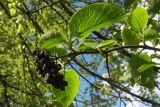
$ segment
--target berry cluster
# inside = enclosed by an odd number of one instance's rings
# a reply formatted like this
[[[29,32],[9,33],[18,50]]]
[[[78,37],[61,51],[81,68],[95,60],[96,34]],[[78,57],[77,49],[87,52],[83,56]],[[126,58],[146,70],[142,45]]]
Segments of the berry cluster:
[[[48,53],[45,51],[46,52],[42,51],[41,51],[37,48],[33,53],[35,61],[36,67],[36,69],[42,77],[47,77],[46,83],[47,82],[49,84],[50,84],[56,88],[61,90],[63,91],[65,90],[65,86],[69,85],[68,84],[65,80],[64,82],[64,76],[61,74],[59,72],[61,68],[61,65],[57,63],[57,61],[53,59],[52,61],[51,58],[50,58]]]

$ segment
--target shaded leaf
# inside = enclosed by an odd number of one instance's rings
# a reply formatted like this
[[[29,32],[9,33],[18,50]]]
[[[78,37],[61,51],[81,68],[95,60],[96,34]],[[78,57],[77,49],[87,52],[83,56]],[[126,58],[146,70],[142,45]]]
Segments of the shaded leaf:
[[[61,44],[63,42],[67,42],[67,39],[65,35],[60,32],[52,31],[53,30],[49,31],[45,34],[43,35],[41,39],[39,45],[40,43],[40,48],[43,49],[49,49],[56,46]]]
[[[144,38],[147,42],[148,41],[152,42],[154,46],[158,45],[160,42],[160,36],[159,32],[156,32],[158,31],[151,29],[149,29],[145,31],[144,34]]]
[[[140,41],[137,34],[135,33],[137,32],[135,32],[130,29],[124,28],[122,32],[122,39],[125,45],[138,45]]]
[[[159,36],[159,32],[158,32],[155,30],[149,29],[151,30],[147,30],[144,34],[145,34],[144,38],[146,39],[144,40],[153,40],[157,38],[160,38]]]
[[[154,13],[155,14],[159,12],[160,10],[160,1],[158,0],[156,1],[155,1],[153,6],[151,7],[150,11]]]
[[[106,27],[116,22],[122,21],[124,20],[126,15],[122,8],[119,7],[111,4],[101,3],[96,3],[98,4],[93,4],[85,7],[76,12],[72,17],[69,23],[69,28],[72,35],[83,38],[87,37],[91,31],[97,30],[101,28]]]
[[[156,65],[156,63],[147,63],[149,64],[144,64],[138,68],[138,72],[140,73]]]
[[[53,91],[55,95],[64,105],[65,106],[67,107],[71,104],[78,92],[80,84],[80,81],[78,76],[76,72],[71,69],[66,69],[65,72],[65,79],[68,83],[69,84],[65,87],[65,91],[61,91],[61,90],[53,88]]]
[[[151,67],[147,69],[142,72],[140,72],[138,71],[139,67],[140,67],[145,64],[152,63],[152,59],[146,54],[136,54],[138,55],[133,55],[130,61],[129,60],[129,65],[131,69],[130,71],[132,76],[131,81],[134,81],[132,82],[137,83],[151,90],[154,88],[154,72],[153,67]]]
[[[143,30],[146,26],[148,22],[148,15],[147,11],[143,8],[141,7],[139,7],[135,9],[132,14],[130,18],[129,19],[129,24],[133,30],[139,32],[143,31]]]
[[[129,8],[136,0],[125,0],[124,2],[124,6],[125,8]]]
[[[64,46],[60,44],[61,45],[58,45],[49,49],[49,51],[53,54],[55,55],[53,56],[57,56],[60,57],[66,55],[67,55],[67,51],[66,48],[68,48]],[[66,61],[67,57],[63,57],[60,59],[64,59],[61,61]]]

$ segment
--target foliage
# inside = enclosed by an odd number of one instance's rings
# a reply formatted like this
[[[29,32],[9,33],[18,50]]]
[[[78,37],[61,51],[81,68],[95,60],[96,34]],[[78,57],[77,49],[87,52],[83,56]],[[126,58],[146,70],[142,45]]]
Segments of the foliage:
[[[70,69],[66,69],[65,72],[65,79],[68,83],[68,85],[65,89],[65,91],[60,91],[56,89],[53,87],[53,91],[55,95],[64,105],[65,106],[69,106],[72,102],[74,99],[74,98],[78,92],[78,89],[80,84],[78,75],[76,74],[74,70]]]
[[[116,6],[115,5],[102,3],[103,4],[93,4],[83,8],[78,11],[72,16],[70,21],[69,23],[69,27],[71,34],[79,37],[83,37],[83,38],[88,36],[90,32],[91,32],[98,29],[103,28],[101,27],[106,27],[116,22],[124,20],[126,15],[125,16],[124,10]]]
[[[74,0],[21,0],[7,0],[5,1],[0,1],[0,47],[0,61],[0,106],[16,106],[24,106],[28,107],[43,106],[49,107],[58,106],[68,106],[72,107],[77,106],[96,106],[113,107],[120,101],[120,105],[124,106],[129,102],[134,102],[134,100],[145,105],[156,107],[160,106],[160,97],[156,90],[159,90],[159,78],[160,74],[159,61],[159,40],[160,29],[159,16],[160,9],[158,5],[160,0],[148,0],[144,1],[138,0],[125,0],[121,1],[111,0],[99,0],[89,1],[89,0],[78,2]],[[36,48],[49,51],[51,60],[55,60],[63,66],[59,72],[64,75],[64,78],[68,83],[64,91],[57,89],[46,82],[47,74],[44,78],[39,75],[35,68],[35,61],[33,53]],[[135,86],[139,92],[132,92]]]

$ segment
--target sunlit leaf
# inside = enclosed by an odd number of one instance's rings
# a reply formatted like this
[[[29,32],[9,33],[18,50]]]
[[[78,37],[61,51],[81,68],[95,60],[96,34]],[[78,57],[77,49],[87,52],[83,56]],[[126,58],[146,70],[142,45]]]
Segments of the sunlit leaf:
[[[40,43],[40,48],[43,49],[49,49],[56,46],[61,44],[63,42],[67,42],[67,38],[66,37],[63,33],[54,31],[50,30],[52,31],[49,31],[43,35],[41,39],[39,45]]]
[[[83,38],[87,37],[91,31],[97,30],[101,28],[106,27],[116,22],[119,22],[124,20],[126,15],[122,8],[119,7],[112,4],[102,3],[96,3],[98,4],[93,4],[85,7],[76,12],[72,17],[69,23],[69,27],[71,34],[72,35]]]
[[[78,49],[81,50],[85,51],[84,50],[86,51],[89,50],[95,50],[98,44],[95,40],[91,39],[86,39],[79,45]]]
[[[65,47],[60,44],[61,45],[58,45],[49,49],[49,51],[53,53],[53,54],[58,56],[62,56],[67,54],[66,51],[66,47]]]
[[[65,107],[67,107],[71,104],[78,92],[80,84],[80,81],[77,73],[71,69],[66,69],[65,72],[65,79],[68,83],[69,84],[65,87],[65,91],[62,91],[58,89],[53,88],[53,91],[56,97],[63,103]]]
[[[130,18],[129,19],[129,24],[133,30],[139,32],[143,31],[143,30],[146,26],[148,22],[148,14],[146,10],[147,9],[141,8],[143,7],[139,7],[135,9],[132,14]]]
[[[114,40],[107,40],[99,44],[96,48],[99,48],[103,50],[107,48],[109,48],[117,44],[118,43]]]

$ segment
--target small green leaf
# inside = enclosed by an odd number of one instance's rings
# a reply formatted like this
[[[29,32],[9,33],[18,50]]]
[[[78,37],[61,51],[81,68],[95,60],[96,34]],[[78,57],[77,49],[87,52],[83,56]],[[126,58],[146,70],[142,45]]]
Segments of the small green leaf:
[[[40,43],[40,48],[43,49],[49,49],[58,45],[62,43],[63,42],[67,42],[67,39],[65,35],[60,32],[52,31],[53,30],[49,31],[45,34],[43,35],[41,39],[39,45]]]
[[[129,75],[123,75],[121,76],[120,76],[119,80],[124,81],[126,81],[129,77]]]
[[[10,11],[10,12],[13,17],[16,13],[17,12],[16,9],[11,8]]]
[[[142,32],[143,30],[146,26],[148,22],[148,14],[146,10],[147,9],[141,8],[143,7],[139,7],[135,9],[132,14],[130,18],[129,19],[129,24],[133,30],[138,32]]]
[[[67,47],[66,47],[61,44],[59,45],[58,45],[49,49],[48,49],[54,56],[58,56],[59,57],[67,55],[67,51],[66,53],[67,49]],[[63,57],[61,58],[62,60],[60,61],[66,61],[67,57]]]
[[[98,44],[97,42],[96,44],[96,41],[92,39],[86,39],[79,45],[78,49],[80,50],[87,51],[95,50]]]
[[[122,32],[122,39],[125,45],[138,45],[140,41],[135,31],[134,31],[130,29],[124,28]]]
[[[117,44],[118,43],[114,40],[107,40],[99,44],[96,48],[98,48],[104,50],[107,48],[109,48]]]
[[[17,31],[18,33],[22,33],[24,30],[24,28],[22,24],[18,24],[18,28]]]
[[[140,73],[156,65],[156,63],[147,63],[149,64],[144,64],[138,68],[138,72]]]
[[[68,83],[69,84],[65,87],[65,91],[62,91],[58,89],[53,88],[53,91],[56,97],[63,103],[65,107],[68,107],[72,102],[77,94],[79,89],[80,83],[79,77],[77,73],[71,69],[66,69],[65,72],[65,79]]]
[[[119,7],[112,4],[102,3],[97,3],[85,7],[76,12],[71,18],[70,22],[69,23],[69,28],[72,36],[73,35],[82,38],[84,38],[88,36],[90,32],[97,30],[101,28],[106,27],[112,24],[117,22],[122,21],[124,20],[126,15],[123,9]]]

